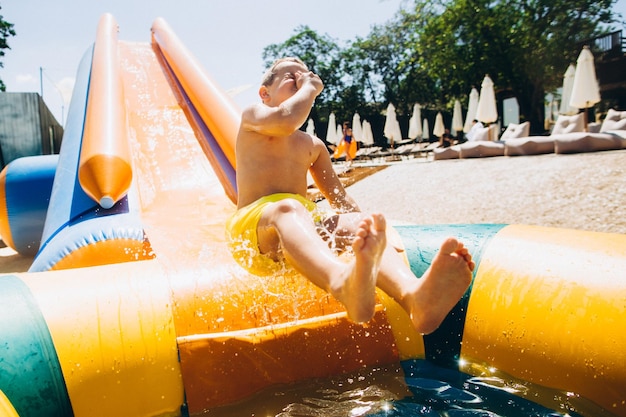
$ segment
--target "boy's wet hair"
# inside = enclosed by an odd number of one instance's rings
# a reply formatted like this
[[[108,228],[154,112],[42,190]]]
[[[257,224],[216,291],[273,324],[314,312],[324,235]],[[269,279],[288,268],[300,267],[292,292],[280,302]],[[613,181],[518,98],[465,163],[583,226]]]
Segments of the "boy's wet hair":
[[[275,78],[276,74],[275,70],[277,66],[283,62],[294,62],[302,65],[308,70],[307,65],[303,61],[296,57],[284,57],[275,60],[266,72],[263,77],[261,85],[268,86],[272,84]]]

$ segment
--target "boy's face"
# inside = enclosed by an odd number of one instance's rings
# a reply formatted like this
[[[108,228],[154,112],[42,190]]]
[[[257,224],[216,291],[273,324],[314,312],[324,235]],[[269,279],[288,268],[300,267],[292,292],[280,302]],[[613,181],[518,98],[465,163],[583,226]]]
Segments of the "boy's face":
[[[261,86],[259,93],[264,103],[270,106],[277,106],[295,94],[298,90],[299,86],[298,79],[302,73],[308,72],[307,68],[300,64],[295,62],[291,62],[290,61],[279,63],[275,70],[276,75],[271,85],[267,86]]]

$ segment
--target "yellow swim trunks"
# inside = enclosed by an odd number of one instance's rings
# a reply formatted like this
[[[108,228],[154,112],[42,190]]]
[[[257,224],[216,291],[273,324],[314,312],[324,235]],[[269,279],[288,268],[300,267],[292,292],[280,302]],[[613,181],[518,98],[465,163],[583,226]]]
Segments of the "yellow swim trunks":
[[[270,204],[289,198],[297,200],[311,213],[315,222],[320,222],[326,213],[313,202],[297,194],[285,193],[276,193],[262,198],[236,211],[226,222],[226,230],[229,247],[235,260],[244,268],[255,275],[264,276],[272,275],[285,270],[285,262],[276,262],[269,257],[259,252],[257,237],[257,226],[264,209]]]

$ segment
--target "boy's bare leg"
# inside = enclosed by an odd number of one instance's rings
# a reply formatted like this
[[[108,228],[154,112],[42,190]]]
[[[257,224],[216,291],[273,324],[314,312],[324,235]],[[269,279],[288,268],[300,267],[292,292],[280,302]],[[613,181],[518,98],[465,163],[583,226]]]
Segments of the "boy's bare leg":
[[[346,306],[349,316],[356,322],[364,322],[371,319],[375,311],[375,288],[380,265],[386,245],[386,222],[383,216],[379,215],[364,218],[358,225],[352,246],[354,258],[343,281],[337,280],[338,287],[329,289],[331,293]]]
[[[280,250],[287,261],[299,272],[316,285],[330,293],[345,305],[349,317],[356,322],[368,321],[373,316],[375,308],[375,294],[376,278],[386,245],[386,226],[384,218],[379,215],[367,218],[359,223],[356,229],[353,244],[355,256],[349,263],[342,262],[329,248],[327,243],[319,235],[309,213],[300,203],[293,200],[283,200],[272,205],[265,210],[258,227],[258,238],[261,251],[275,258],[279,257]]]
[[[421,333],[426,334],[430,333],[437,329],[445,317],[463,295],[471,282],[472,272],[475,266],[470,254],[463,244],[453,238],[448,238],[443,244],[428,269],[421,278],[417,279],[398,252],[391,247],[387,248],[381,266],[377,286],[395,299],[408,313],[416,330]]]

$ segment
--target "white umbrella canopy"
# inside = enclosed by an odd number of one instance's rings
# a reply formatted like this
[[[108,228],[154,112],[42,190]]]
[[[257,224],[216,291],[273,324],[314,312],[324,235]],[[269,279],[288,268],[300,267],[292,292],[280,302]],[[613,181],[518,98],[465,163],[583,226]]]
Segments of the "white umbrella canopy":
[[[442,137],[445,132],[445,128],[443,118],[441,112],[438,112],[436,116],[435,122],[433,130],[433,135],[437,137]]]
[[[363,136],[362,123],[359,115],[357,111],[353,116],[352,123],[352,131],[354,138],[358,141],[364,142],[363,141]]]
[[[581,109],[590,107],[600,101],[600,96],[599,87],[595,72],[594,59],[589,47],[585,46],[578,57],[569,104],[573,107]]]
[[[472,127],[472,123],[476,118],[476,113],[478,105],[479,98],[479,94],[476,88],[472,88],[469,95],[468,110],[466,116],[465,123],[463,127],[463,132],[468,133]]]
[[[390,103],[387,108],[386,118],[383,132],[389,143],[393,146],[394,142],[402,141],[402,136],[399,124],[393,104]]]
[[[498,118],[495,95],[494,86],[493,82],[487,74],[482,81],[480,94],[475,118],[480,121],[487,124],[495,122]]]
[[[343,128],[341,124],[337,124],[336,127],[336,132],[337,142],[335,143],[339,144],[343,138]]]
[[[409,126],[408,137],[413,140],[419,137],[421,137],[422,133],[422,129],[420,121],[421,121],[421,104],[414,104],[413,111],[412,115],[409,121]]]
[[[422,132],[422,136],[423,140],[428,140],[430,139],[429,126],[428,119],[426,118],[423,119]]]
[[[587,128],[588,117],[587,114],[587,109],[600,101],[600,93],[595,71],[594,58],[592,53],[588,46],[584,46],[578,58],[574,78],[571,97],[569,102],[570,106],[585,110],[585,131]]]
[[[567,69],[563,77],[563,82],[561,100],[560,106],[559,113],[565,115],[574,115],[578,113],[578,108],[570,106],[570,100],[572,93],[573,86],[575,73],[576,69],[574,65],[570,64]]]
[[[313,120],[309,118],[307,123],[306,132],[310,135],[315,136],[315,128]]]
[[[363,137],[362,142],[366,145],[373,145],[374,143],[373,133],[372,130],[371,125],[367,120],[363,120],[362,127]]]
[[[454,107],[451,127],[451,131],[452,135],[455,135],[463,130],[464,127],[463,124],[462,110],[460,101],[457,99],[454,103]]]
[[[326,138],[326,142],[330,143],[331,144],[337,145],[341,137],[337,137],[336,128],[336,117],[335,115],[332,111],[329,116],[328,126],[327,131]]]

